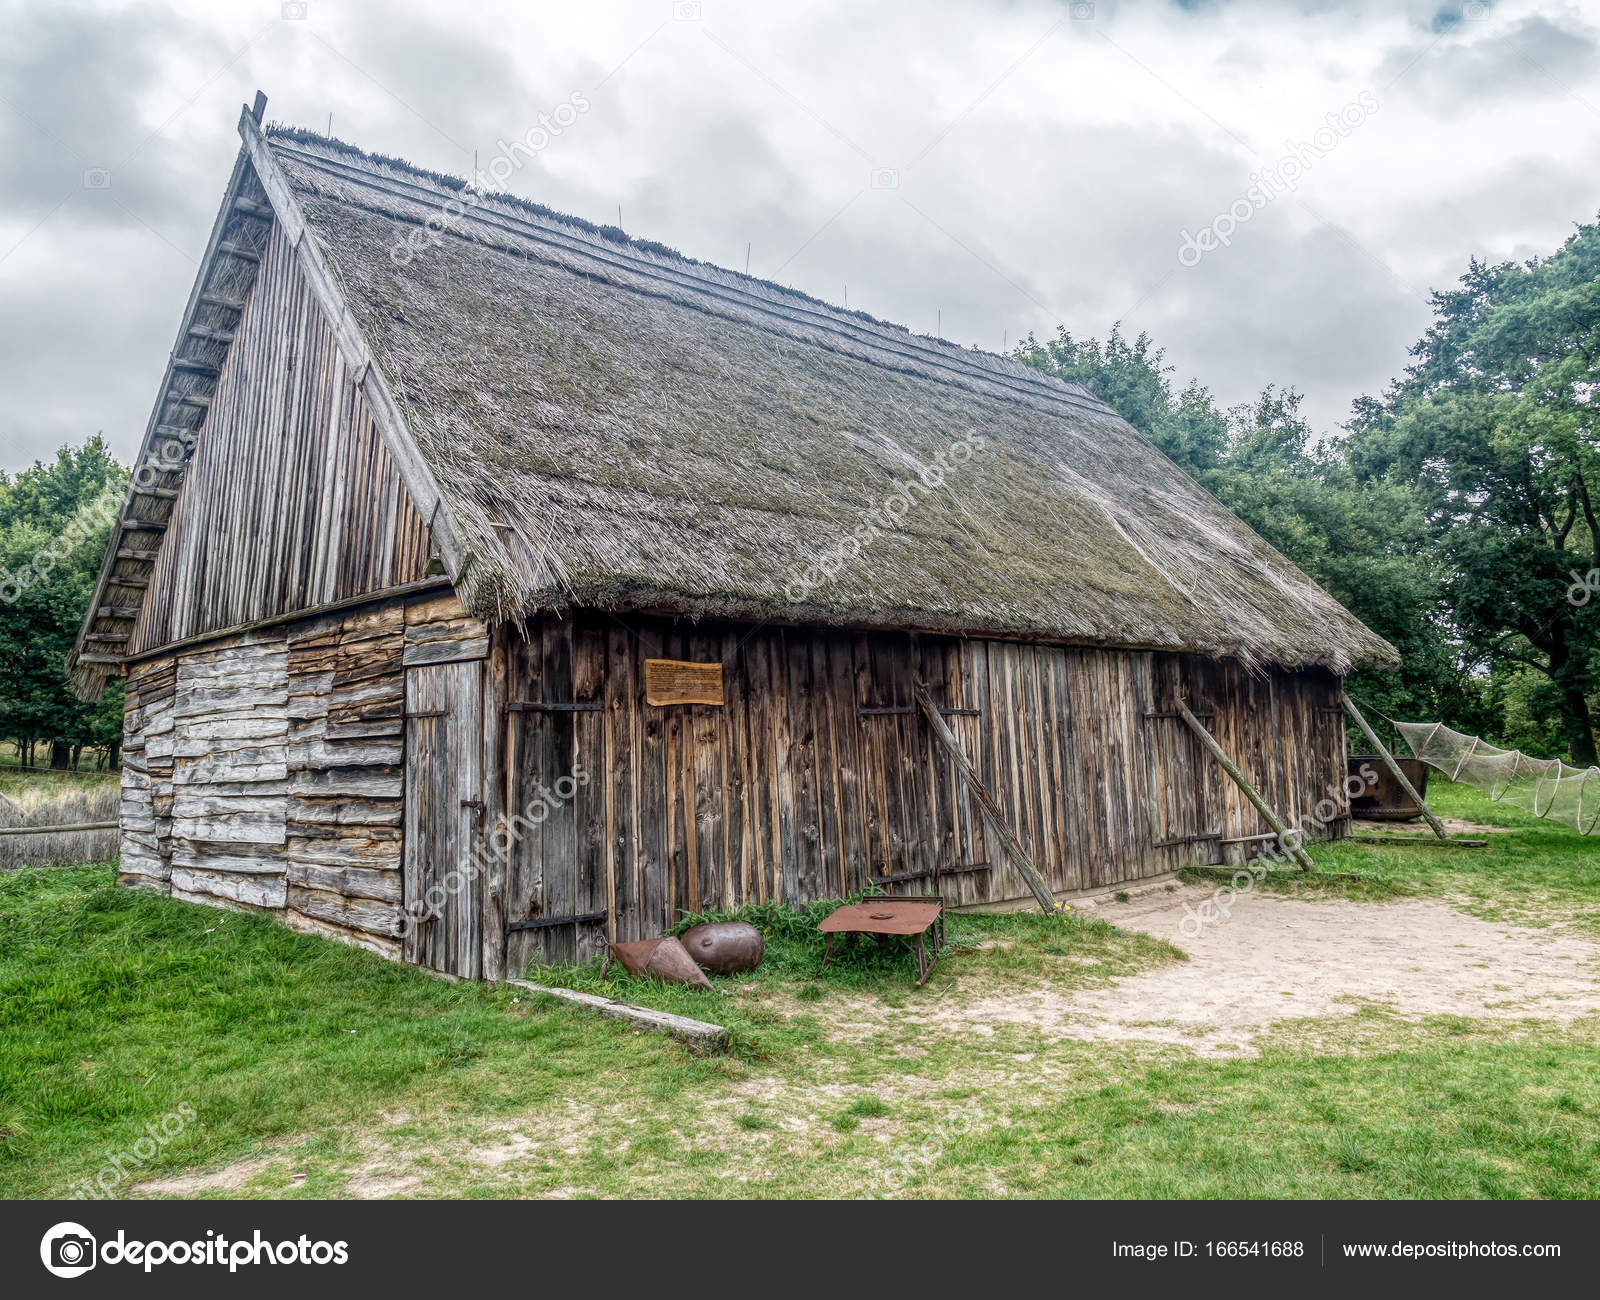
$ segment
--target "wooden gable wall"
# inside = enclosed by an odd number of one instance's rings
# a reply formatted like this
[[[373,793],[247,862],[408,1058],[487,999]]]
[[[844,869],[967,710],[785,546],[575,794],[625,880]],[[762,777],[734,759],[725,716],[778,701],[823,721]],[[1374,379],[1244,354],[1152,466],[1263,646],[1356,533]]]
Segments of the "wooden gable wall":
[[[149,569],[147,597],[130,639],[129,654],[138,655],[178,641],[382,590],[422,578],[429,555],[428,529],[411,502],[352,374],[279,226],[274,226],[261,259],[260,271],[226,358],[162,543]]]

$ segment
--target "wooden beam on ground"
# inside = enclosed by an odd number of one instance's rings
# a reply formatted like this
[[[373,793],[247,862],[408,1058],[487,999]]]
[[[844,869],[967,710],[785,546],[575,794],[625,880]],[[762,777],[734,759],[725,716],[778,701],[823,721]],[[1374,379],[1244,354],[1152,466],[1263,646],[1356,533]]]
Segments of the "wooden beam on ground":
[[[1485,839],[1471,839],[1453,836],[1441,839],[1418,835],[1392,834],[1353,834],[1349,838],[1356,842],[1390,845],[1409,844],[1415,846],[1430,847],[1479,848],[1487,847],[1489,840]]]
[[[1183,700],[1178,700],[1177,707],[1179,714],[1228,775],[1277,834],[1280,844],[1290,848],[1291,854],[1305,871],[1314,872],[1317,866],[1297,838],[1291,838],[1291,831],[1239,769],[1212,735],[1199,721]]]
[[[972,793],[992,831],[1023,877],[1040,906],[1047,913],[1054,910],[1056,899],[1044,876],[1005,821],[997,802],[981,781],[964,754],[959,743],[923,684],[919,682],[913,686],[914,698],[968,788]]]
[[[668,1034],[701,1049],[724,1050],[728,1042],[728,1031],[719,1025],[620,1002],[604,997],[562,988],[540,985],[518,979],[510,979],[506,983],[533,993],[545,995],[587,1007],[602,1015],[626,1020],[645,1029]]]
[[[1356,723],[1369,743],[1383,760],[1390,773],[1414,802],[1438,838],[1447,841],[1452,838],[1440,821],[1428,807],[1423,798],[1397,763],[1347,693],[1341,691],[1341,702],[1344,709]]]
[[[1253,875],[1248,867],[1230,867],[1207,865],[1185,866],[1180,870],[1184,873],[1198,874],[1206,877],[1232,880],[1240,872]],[[1342,880],[1370,883],[1370,878],[1351,872],[1331,872],[1318,869],[1316,874],[1319,881],[1328,880]],[[1292,880],[1303,879],[1304,872],[1266,872],[1265,878],[1277,877]]]
[[[120,823],[113,821],[60,825],[16,826],[0,827],[0,836],[37,835],[56,833],[75,833],[92,831],[113,830],[118,828]]]

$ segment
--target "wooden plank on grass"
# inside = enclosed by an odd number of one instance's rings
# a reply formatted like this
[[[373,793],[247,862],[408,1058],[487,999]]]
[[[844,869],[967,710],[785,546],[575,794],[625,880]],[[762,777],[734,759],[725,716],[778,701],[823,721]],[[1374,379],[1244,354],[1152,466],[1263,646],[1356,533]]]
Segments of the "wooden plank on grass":
[[[719,1025],[620,1002],[599,996],[568,989],[540,985],[518,979],[505,981],[513,986],[591,1008],[602,1015],[626,1020],[642,1028],[665,1033],[702,1049],[724,1050],[728,1041],[727,1029]]]

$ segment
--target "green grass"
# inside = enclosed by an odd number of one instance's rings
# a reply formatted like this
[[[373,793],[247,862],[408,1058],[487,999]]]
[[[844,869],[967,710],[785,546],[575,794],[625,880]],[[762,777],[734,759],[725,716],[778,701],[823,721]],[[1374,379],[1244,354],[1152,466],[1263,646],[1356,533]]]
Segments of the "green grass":
[[[121,779],[117,772],[96,772],[86,768],[83,772],[53,771],[46,768],[22,768],[14,752],[0,749],[0,793],[29,804],[52,801],[64,795],[87,794],[103,789],[115,788]]]
[[[1489,841],[1482,849],[1343,842],[1310,845],[1312,856],[1323,870],[1357,875],[1357,881],[1311,879],[1289,872],[1271,874],[1269,889],[1302,895],[1332,895],[1366,902],[1421,895],[1447,898],[1477,916],[1532,926],[1563,924],[1600,939],[1600,835],[1584,838],[1568,827],[1546,822],[1513,805],[1494,802],[1474,788],[1441,780],[1431,781],[1425,798],[1437,816],[1510,829],[1508,833],[1484,833],[1465,836]],[[1396,825],[1391,833],[1421,834],[1433,839],[1424,822]]]
[[[1416,1023],[1371,1006],[1339,1021],[1285,1021],[1258,1041],[1258,1058],[1202,1059],[1183,1046],[1042,1036],[1029,1024],[994,1023],[981,1033],[944,1013],[966,1001],[1097,986],[1183,957],[1177,950],[1089,915],[951,916],[950,947],[920,990],[903,951],[854,943],[823,973],[814,915],[757,910],[769,951],[762,968],[704,993],[586,967],[544,968],[533,977],[727,1024],[732,1052],[703,1058],[679,1044],[519,990],[450,983],[269,921],[119,890],[108,866],[0,876],[0,1197],[64,1195],[174,1114],[182,1130],[116,1186],[189,1172],[213,1177],[173,1188],[180,1194],[327,1197],[357,1194],[631,1196],[1153,1196],[1556,1197],[1600,1195],[1600,1016],[1568,1024],[1436,1017]],[[1600,920],[1600,846],[1448,785],[1429,793],[1442,814],[1515,827],[1485,850],[1317,846],[1318,862],[1359,881],[1273,881],[1272,888],[1359,898],[1444,897],[1490,918],[1595,931]]]

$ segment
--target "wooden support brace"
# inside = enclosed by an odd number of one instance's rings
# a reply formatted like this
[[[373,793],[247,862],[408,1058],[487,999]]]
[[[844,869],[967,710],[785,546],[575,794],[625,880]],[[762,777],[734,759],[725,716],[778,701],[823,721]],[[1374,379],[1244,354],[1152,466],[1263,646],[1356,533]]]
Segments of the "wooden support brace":
[[[706,1050],[724,1050],[728,1043],[728,1032],[723,1026],[621,1002],[595,995],[557,987],[545,986],[518,979],[505,981],[511,986],[588,1007],[602,1015],[626,1020],[641,1028],[666,1033],[691,1045]]]
[[[119,823],[112,821],[56,825],[0,827],[0,836],[15,836],[60,833],[78,833],[118,829]]]
[[[977,801],[991,830],[1022,875],[1040,906],[1047,913],[1054,910],[1056,900],[1044,876],[1005,821],[998,805],[965,756],[959,743],[923,684],[919,682],[913,686],[914,698],[965,783]]]
[[[1178,713],[1277,835],[1280,844],[1290,848],[1290,853],[1306,872],[1315,872],[1316,866],[1296,835],[1291,831],[1239,769],[1208,730],[1202,725],[1183,700],[1178,700],[1177,707]]]
[[[920,712],[918,708],[911,706],[898,706],[896,707],[860,707],[857,711],[859,716],[868,717],[910,715]],[[938,710],[943,716],[966,716],[977,717],[982,716],[980,710],[963,708],[943,707]]]
[[[1344,709],[1355,722],[1377,754],[1382,758],[1390,773],[1417,806],[1437,837],[1442,840],[1452,839],[1443,825],[1428,807],[1420,794],[1389,752],[1347,693],[1341,692],[1341,702]]]

